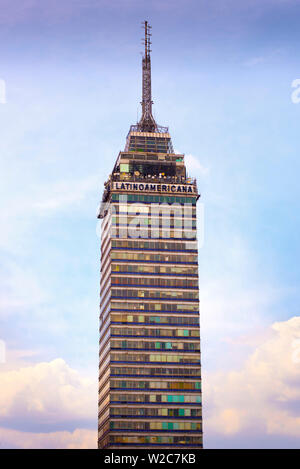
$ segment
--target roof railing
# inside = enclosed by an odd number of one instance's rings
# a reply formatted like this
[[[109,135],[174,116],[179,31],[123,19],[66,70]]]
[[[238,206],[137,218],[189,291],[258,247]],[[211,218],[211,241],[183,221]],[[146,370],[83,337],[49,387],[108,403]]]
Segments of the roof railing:
[[[158,125],[155,130],[155,132],[149,132],[152,133],[167,133],[169,132],[169,128],[168,127],[160,126]],[[130,133],[131,132],[140,132],[139,125],[137,124],[133,124],[135,125],[131,125],[129,131],[127,135],[127,139]]]

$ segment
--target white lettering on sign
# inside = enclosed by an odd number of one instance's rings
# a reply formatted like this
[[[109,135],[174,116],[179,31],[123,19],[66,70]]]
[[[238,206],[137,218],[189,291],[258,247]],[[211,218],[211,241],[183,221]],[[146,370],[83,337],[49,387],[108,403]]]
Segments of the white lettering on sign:
[[[113,182],[113,189],[118,190],[130,191],[153,192],[158,192],[179,193],[195,193],[195,187],[191,185],[166,184],[141,183],[116,182]]]

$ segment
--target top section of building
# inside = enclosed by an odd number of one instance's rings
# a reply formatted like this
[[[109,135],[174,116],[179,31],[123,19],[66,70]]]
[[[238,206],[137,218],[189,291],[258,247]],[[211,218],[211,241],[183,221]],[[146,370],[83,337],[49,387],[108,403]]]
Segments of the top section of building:
[[[144,23],[144,41],[145,49],[142,61],[142,99],[141,103],[142,107],[142,115],[140,121],[135,125],[131,125],[127,138],[125,151],[146,151],[162,153],[173,153],[173,149],[170,136],[168,132],[168,127],[164,127],[157,125],[152,113],[152,107],[151,72],[151,57],[150,53],[151,39],[151,27],[146,20]]]
[[[112,172],[105,184],[104,192],[98,218],[104,218],[106,211],[105,203],[109,202],[111,192],[123,190],[127,192],[137,191],[144,192],[169,192],[173,194],[178,192],[198,195],[196,181],[187,175],[183,154],[175,154],[168,128],[157,125],[152,113],[151,68],[150,46],[151,28],[146,20],[144,26],[144,38],[145,50],[142,62],[143,83],[142,90],[142,116],[138,123],[130,127],[127,137],[124,151],[119,153]]]

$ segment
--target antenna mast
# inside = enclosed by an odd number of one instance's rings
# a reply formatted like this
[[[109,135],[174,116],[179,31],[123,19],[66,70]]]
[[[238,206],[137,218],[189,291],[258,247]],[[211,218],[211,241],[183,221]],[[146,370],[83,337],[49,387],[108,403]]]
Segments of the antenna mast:
[[[142,89],[142,116],[138,124],[138,130],[144,132],[153,132],[157,131],[157,125],[153,117],[152,112],[152,104],[153,104],[151,92],[151,59],[150,55],[151,49],[150,50],[151,42],[151,27],[146,20],[143,22],[144,32],[144,38],[145,52],[142,61],[143,84]]]

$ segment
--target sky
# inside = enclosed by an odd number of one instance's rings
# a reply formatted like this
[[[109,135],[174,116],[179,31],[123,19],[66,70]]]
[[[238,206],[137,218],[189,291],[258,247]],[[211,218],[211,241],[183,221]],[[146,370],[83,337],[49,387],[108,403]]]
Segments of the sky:
[[[299,448],[300,426],[300,265],[299,230],[300,226],[299,139],[300,106],[296,80],[300,78],[299,47],[300,0],[200,0],[21,0],[0,0],[0,424],[0,448],[95,448],[97,439],[97,398],[100,243],[96,214],[103,187],[118,154],[124,147],[129,126],[140,117],[142,37],[141,22],[147,19],[152,26],[152,70],[154,113],[157,123],[169,126],[175,151],[185,153],[189,174],[196,177],[201,194],[199,212],[203,213],[199,261],[203,382],[204,444],[206,448]]]

